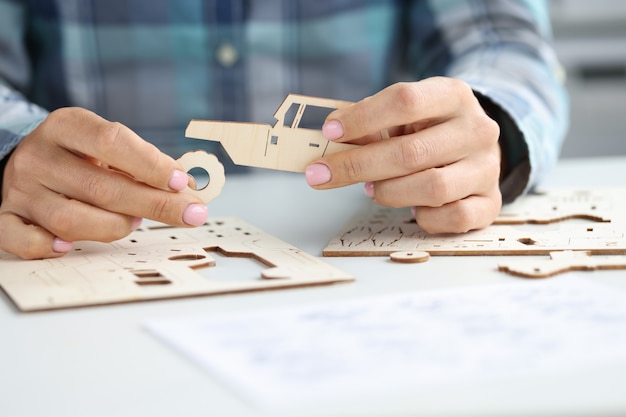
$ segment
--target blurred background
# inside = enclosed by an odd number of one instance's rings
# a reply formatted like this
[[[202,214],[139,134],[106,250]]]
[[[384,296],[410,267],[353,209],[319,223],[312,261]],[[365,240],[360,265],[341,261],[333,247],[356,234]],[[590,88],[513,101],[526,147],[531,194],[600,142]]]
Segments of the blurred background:
[[[567,73],[567,83],[571,98],[571,125],[561,157],[616,155],[626,155],[626,0],[549,0],[553,25],[556,50]]]

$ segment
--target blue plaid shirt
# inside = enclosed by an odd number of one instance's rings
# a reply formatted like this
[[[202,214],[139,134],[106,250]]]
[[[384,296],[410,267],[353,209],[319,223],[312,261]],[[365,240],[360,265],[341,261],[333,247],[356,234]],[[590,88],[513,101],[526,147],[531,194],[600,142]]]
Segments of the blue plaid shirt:
[[[537,0],[458,1],[344,0],[0,0],[0,159],[4,157],[55,108],[81,105],[109,119],[122,122],[174,157],[199,144],[182,136],[186,125],[191,118],[270,122],[274,111],[288,92],[356,101],[400,80],[416,80],[435,75],[456,77],[468,81],[490,114],[502,124],[501,140],[510,174],[503,182],[504,195],[517,195],[537,183],[556,162],[567,123],[567,98],[562,83],[561,69],[550,46],[550,27],[545,3]]]

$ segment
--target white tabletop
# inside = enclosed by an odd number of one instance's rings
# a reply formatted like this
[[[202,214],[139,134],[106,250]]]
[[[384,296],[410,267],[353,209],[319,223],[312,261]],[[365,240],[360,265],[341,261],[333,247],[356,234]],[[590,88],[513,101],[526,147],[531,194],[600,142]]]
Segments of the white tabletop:
[[[133,415],[168,416],[245,416],[278,415],[265,413],[247,403],[218,380],[157,340],[146,331],[144,325],[148,320],[194,314],[219,313],[362,297],[367,295],[458,286],[473,286],[519,279],[497,271],[494,257],[432,257],[429,262],[420,265],[419,274],[404,265],[381,262],[381,258],[324,258],[329,263],[355,275],[356,283],[320,287],[94,307],[35,313],[19,313],[4,293],[0,294],[0,416],[129,416]],[[299,416],[397,416],[420,415],[454,416],[585,415],[626,415],[626,364],[611,367],[553,375],[539,379],[524,378],[497,384],[484,383],[440,388],[406,397],[372,400],[365,398],[358,403],[301,409]],[[209,206],[211,216],[236,216],[316,256],[365,199],[361,185],[330,191],[315,191],[307,187],[301,175],[260,170],[245,176],[228,176],[223,193]],[[626,187],[626,157],[605,158],[562,160],[545,183],[545,187],[587,188],[597,186]],[[626,270],[569,273],[626,291]]]

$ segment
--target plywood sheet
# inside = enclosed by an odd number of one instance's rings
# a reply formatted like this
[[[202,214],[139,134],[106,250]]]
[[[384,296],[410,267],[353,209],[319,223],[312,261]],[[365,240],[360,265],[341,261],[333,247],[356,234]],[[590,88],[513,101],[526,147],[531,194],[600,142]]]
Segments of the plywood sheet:
[[[0,285],[21,311],[32,311],[84,306],[205,295],[210,295],[328,284],[354,281],[353,276],[238,219],[229,217],[210,220],[203,226],[196,228],[178,228],[155,224],[143,226],[125,238],[109,244],[93,242],[76,242],[72,252],[61,258],[29,261],[22,260],[0,251]],[[252,258],[262,264],[261,276],[246,280],[213,279],[228,276],[230,271],[221,267],[211,253],[218,252],[226,256]],[[211,267],[209,278],[201,272]]]
[[[551,190],[521,198],[514,204],[504,207],[494,224],[484,229],[462,234],[431,235],[422,230],[414,221],[409,209],[397,209],[380,206],[367,202],[329,243],[323,251],[324,256],[383,256],[402,251],[423,251],[433,255],[536,255],[565,250],[587,251],[591,254],[626,254],[626,189],[601,189],[597,190]]]

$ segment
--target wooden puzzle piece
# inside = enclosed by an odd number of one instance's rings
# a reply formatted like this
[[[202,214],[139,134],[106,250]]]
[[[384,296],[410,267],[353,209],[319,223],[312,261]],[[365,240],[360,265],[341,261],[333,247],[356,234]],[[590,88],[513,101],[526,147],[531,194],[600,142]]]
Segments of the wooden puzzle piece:
[[[210,202],[220,194],[225,183],[224,166],[220,163],[215,155],[199,150],[197,151],[187,152],[176,160],[187,173],[196,168],[201,168],[205,170],[208,176],[208,183],[203,187],[199,189],[195,189],[187,188],[186,191],[196,195],[205,203]]]
[[[503,262],[499,264],[498,269],[513,275],[528,278],[545,278],[569,271],[586,271],[606,269],[626,269],[626,256],[593,256],[587,251],[560,251],[550,253],[550,259],[533,261],[519,261]]]
[[[401,251],[399,252],[394,252],[390,254],[391,261],[399,263],[422,263],[428,261],[431,255],[427,252],[419,251]]]
[[[296,172],[303,172],[308,164],[324,155],[357,147],[358,145],[329,141],[322,136],[321,127],[326,116],[333,110],[350,104],[350,102],[331,99],[289,94],[274,114],[276,121],[273,126],[261,123],[249,123],[201,120],[192,120],[188,125],[185,133],[186,137],[220,142],[234,163],[238,165]]]
[[[619,209],[626,207],[626,195],[623,190],[552,190],[547,193],[537,192],[528,194],[512,203],[504,206],[493,224],[521,224],[525,223],[546,224],[571,219],[581,219],[599,222],[610,222],[614,215],[620,216]]]
[[[76,242],[72,251],[61,258],[27,261],[0,251],[1,266],[0,285],[21,311],[31,311],[204,295],[222,294],[328,284],[353,281],[354,277],[236,218],[221,218],[211,220],[199,228],[178,228],[158,224],[143,226],[125,238],[109,244],[88,241]],[[261,276],[250,280],[216,279],[229,274],[229,270],[219,268],[212,256],[213,251],[231,257],[251,258],[268,267],[261,272]],[[209,277],[199,272],[212,267]]]
[[[573,213],[572,205],[578,205],[582,194],[603,209],[602,221],[582,219],[577,215],[575,219],[547,224],[520,224],[494,224],[486,228],[462,234],[449,234],[431,235],[422,230],[415,222],[409,209],[397,209],[379,206],[369,201],[329,243],[323,251],[323,256],[384,256],[401,251],[423,251],[435,255],[535,255],[564,250],[585,250],[595,254],[626,254],[626,198],[626,190],[594,190],[590,191],[547,192],[542,196],[533,197],[531,201],[543,208],[553,203],[553,196],[557,195],[561,203],[557,210],[553,210],[553,218],[565,218],[563,213]],[[532,204],[521,204],[526,212],[516,218],[533,218]],[[517,214],[509,210],[507,217],[512,218]],[[537,212],[544,213],[544,209]]]

